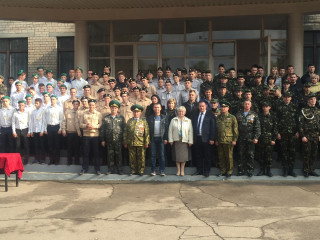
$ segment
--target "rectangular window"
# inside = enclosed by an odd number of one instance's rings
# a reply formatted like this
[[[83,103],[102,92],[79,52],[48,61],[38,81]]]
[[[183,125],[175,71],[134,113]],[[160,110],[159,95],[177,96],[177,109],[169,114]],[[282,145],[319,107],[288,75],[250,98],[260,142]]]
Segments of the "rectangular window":
[[[57,37],[58,46],[57,50],[58,54],[58,69],[59,77],[61,73],[69,73],[67,72],[71,69],[74,69],[74,37]]]
[[[307,71],[307,68],[308,64],[312,63],[315,64],[316,68],[316,72],[319,72],[320,66],[320,31],[306,31],[304,34],[304,71]]]
[[[0,39],[0,69],[1,73],[5,78],[5,79],[4,83],[7,83],[7,79],[10,75],[11,76],[15,78],[17,77],[17,73],[22,69],[27,73],[28,73],[28,39],[26,38],[17,38],[13,39]]]

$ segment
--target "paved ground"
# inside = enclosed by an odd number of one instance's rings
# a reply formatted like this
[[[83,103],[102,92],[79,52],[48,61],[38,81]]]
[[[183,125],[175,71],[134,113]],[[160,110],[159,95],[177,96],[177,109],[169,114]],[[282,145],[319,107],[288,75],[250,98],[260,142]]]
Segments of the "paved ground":
[[[77,239],[99,240],[104,239],[204,239],[214,240],[219,239],[236,240],[247,239],[305,239],[319,239],[320,211],[320,186],[318,182],[279,182],[217,181],[160,183],[156,182],[114,183],[92,181],[88,182],[58,182],[22,181],[19,188],[14,187],[14,182],[10,181],[9,192],[4,192],[2,180],[0,186],[0,239],[66,239],[70,240]]]

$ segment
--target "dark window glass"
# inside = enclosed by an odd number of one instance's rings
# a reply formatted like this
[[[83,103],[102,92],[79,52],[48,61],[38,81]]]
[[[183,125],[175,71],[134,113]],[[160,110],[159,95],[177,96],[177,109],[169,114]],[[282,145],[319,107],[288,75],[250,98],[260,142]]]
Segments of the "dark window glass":
[[[9,41],[8,39],[0,39],[0,51],[3,50],[7,50],[8,49],[8,45]]]
[[[116,45],[115,48],[115,56],[133,56],[133,45]]]
[[[28,41],[29,40],[21,38],[23,39],[11,39],[10,42],[10,51],[27,51],[28,49]]]
[[[164,57],[177,56],[184,56],[184,44],[163,44],[162,49],[162,54]]]
[[[308,31],[304,33],[304,44],[307,45],[313,45],[313,32]]]
[[[105,45],[101,46],[89,46],[89,57],[110,57],[110,46],[108,45]]]
[[[59,37],[58,40],[58,49],[61,50],[65,50],[63,49],[67,50],[74,49],[74,37]]]
[[[139,45],[137,46],[138,50],[137,48],[138,56],[141,57],[156,57],[157,55],[157,45]]]
[[[208,41],[208,37],[209,21],[207,20],[186,20],[186,39],[188,42],[201,41]]]
[[[187,52],[187,56],[208,56],[208,44],[190,44],[186,45]]]
[[[155,59],[148,59],[142,58],[144,59],[138,59],[138,69],[144,72],[148,72],[146,71],[150,70],[154,72],[156,71],[157,67],[157,60]]]
[[[74,68],[74,37],[59,37],[57,38],[57,42],[58,50],[57,48],[58,54],[58,75],[59,75],[64,72],[65,73],[67,73],[69,70]]]
[[[89,43],[109,43],[110,41],[110,23],[105,21],[101,21],[99,22],[90,22],[88,26],[89,39]]]
[[[158,25],[158,21],[154,20],[150,20],[148,21],[122,21],[114,22],[113,26],[114,30],[114,41],[117,42],[130,42],[151,41],[158,41],[158,33],[159,29]]]
[[[180,68],[184,66],[184,58],[163,58],[162,61],[162,66],[170,66],[172,70],[173,69]]]
[[[89,62],[89,69],[93,70],[93,71],[98,73],[101,74],[103,73],[103,70],[104,66],[110,66],[110,60],[108,59],[90,59]]]
[[[162,24],[162,40],[165,42],[175,42],[184,41],[184,21],[182,20],[177,20],[171,21],[173,20],[169,20],[167,21],[163,21]]]
[[[115,64],[116,72],[120,71],[121,70],[125,72],[127,78],[132,77],[133,75],[133,59],[115,59]]]

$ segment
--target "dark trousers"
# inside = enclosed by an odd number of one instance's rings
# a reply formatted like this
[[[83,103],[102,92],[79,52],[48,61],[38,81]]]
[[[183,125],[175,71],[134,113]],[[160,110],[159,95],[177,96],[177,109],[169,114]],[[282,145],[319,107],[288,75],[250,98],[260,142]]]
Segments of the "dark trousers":
[[[203,174],[208,173],[210,172],[211,164],[211,153],[210,144],[207,142],[202,142],[202,137],[200,136],[198,136],[196,141],[195,143],[195,147],[197,155],[197,170],[198,172]]]
[[[0,153],[13,153],[14,151],[14,140],[12,131],[12,127],[1,127],[0,132],[1,132],[0,137]]]
[[[44,137],[39,135],[41,134],[39,133],[33,133],[33,139],[35,150],[35,160],[36,160],[41,163],[45,163],[45,158],[44,141]]]
[[[58,133],[60,126],[58,125],[48,125],[47,128],[49,155],[50,160],[50,164],[58,164],[60,160],[60,136]]]
[[[313,173],[315,171],[314,164],[315,160],[316,162],[318,151],[318,138],[316,137],[314,138],[310,137],[306,137],[308,138],[308,142],[306,143],[302,143],[303,162],[303,172],[309,173]]]
[[[68,150],[67,157],[68,165],[72,164],[73,162],[73,158],[74,156],[75,164],[79,165],[80,163],[80,147],[79,149],[80,142],[80,138],[77,133],[67,133],[67,142]]]
[[[82,140],[83,146],[83,161],[82,166],[83,170],[88,171],[89,167],[89,156],[91,156],[93,160],[94,166],[96,171],[100,171],[99,151],[99,137],[83,137],[83,142]]]
[[[28,128],[24,129],[21,130],[17,129],[16,130],[17,135],[16,142],[16,146],[17,152],[18,152],[27,160],[29,156],[30,152],[29,143],[29,139],[27,137],[28,132]]]

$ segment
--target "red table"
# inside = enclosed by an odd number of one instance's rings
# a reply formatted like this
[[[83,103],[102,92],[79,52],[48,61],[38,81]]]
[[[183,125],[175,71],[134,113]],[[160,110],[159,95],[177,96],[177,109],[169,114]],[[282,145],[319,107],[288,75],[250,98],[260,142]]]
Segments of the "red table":
[[[6,178],[10,177],[11,173],[16,173],[16,186],[20,185],[19,184],[19,179],[21,179],[24,169],[20,154],[18,153],[0,153],[0,170],[3,170],[3,172],[5,175],[5,191],[8,191],[8,179]]]

